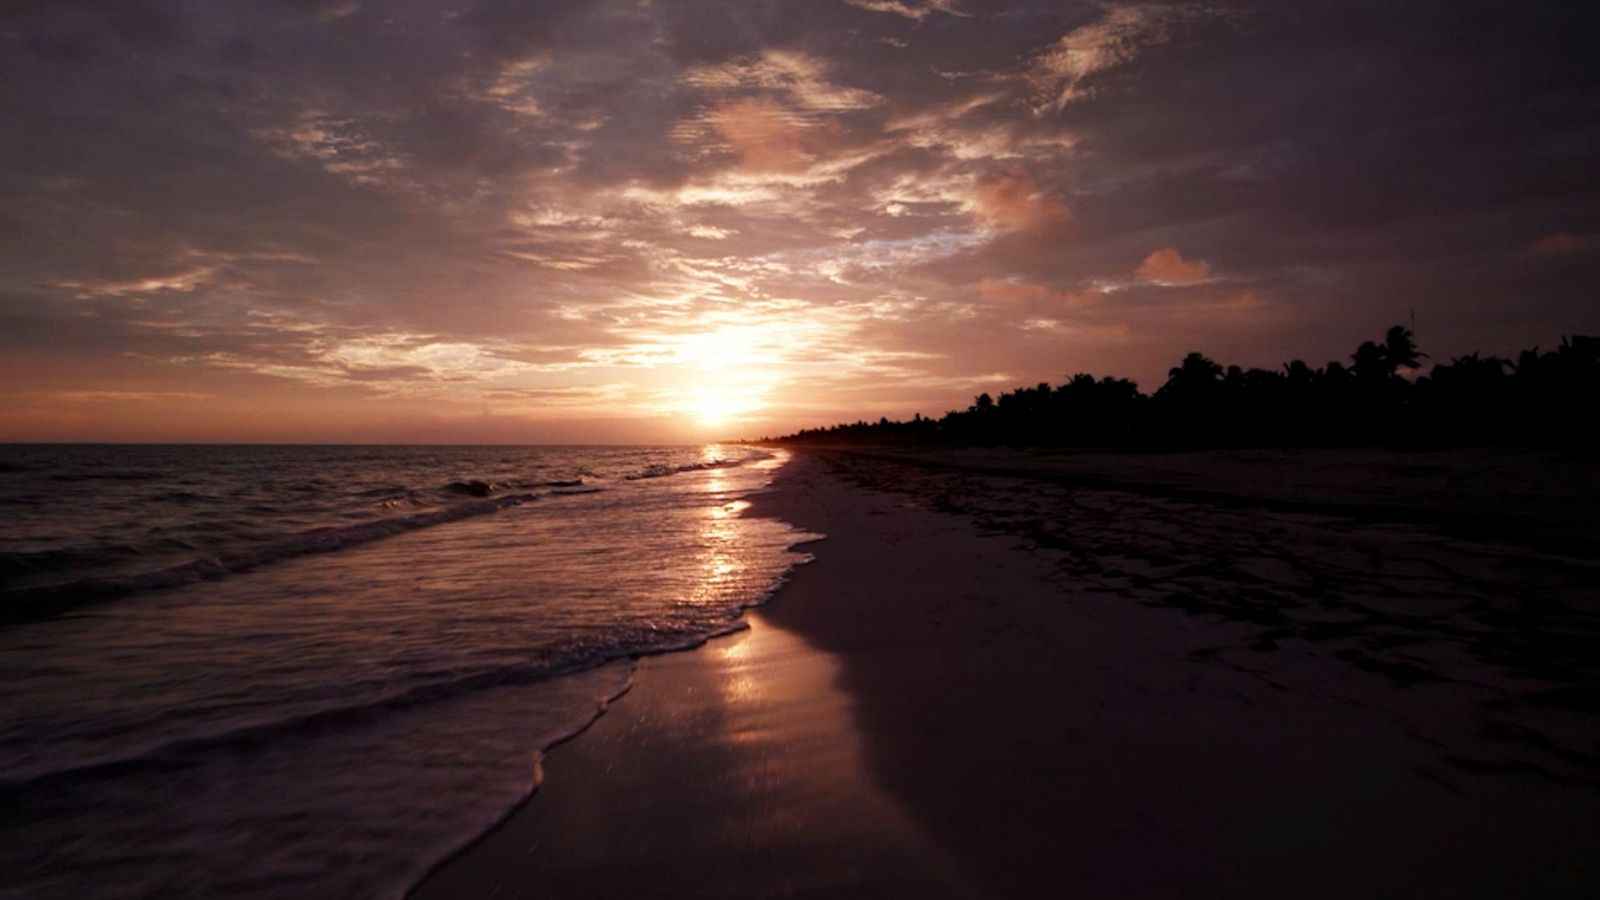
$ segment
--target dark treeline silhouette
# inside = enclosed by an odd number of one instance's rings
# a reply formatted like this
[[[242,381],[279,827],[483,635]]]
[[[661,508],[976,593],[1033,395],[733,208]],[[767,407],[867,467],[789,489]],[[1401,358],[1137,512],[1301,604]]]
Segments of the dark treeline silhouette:
[[[1153,395],[1144,395],[1131,380],[1078,374],[1056,387],[1043,383],[992,396],[981,393],[968,408],[933,419],[918,415],[907,421],[880,420],[804,430],[777,441],[798,443],[900,443],[1134,447],[1289,446],[1401,444],[1429,446],[1491,444],[1566,443],[1589,436],[1600,401],[1600,337],[1565,337],[1555,351],[1524,350],[1515,360],[1469,355],[1433,366],[1428,374],[1419,374],[1424,358],[1408,328],[1391,327],[1382,342],[1362,342],[1347,365],[1334,360],[1317,369],[1297,359],[1276,370],[1221,365],[1197,352],[1188,354]]]

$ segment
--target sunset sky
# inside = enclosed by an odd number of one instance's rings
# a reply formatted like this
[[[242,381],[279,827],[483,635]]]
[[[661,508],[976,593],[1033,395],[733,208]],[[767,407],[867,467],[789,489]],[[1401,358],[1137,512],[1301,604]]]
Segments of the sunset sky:
[[[849,418],[939,413],[977,394],[1085,371],[1131,377],[1151,391],[1186,350],[1256,366],[1340,357],[1415,311],[1419,344],[1437,360],[1473,350],[1502,353],[1600,328],[1600,6],[1573,1],[1123,3],[948,0],[540,0],[151,0],[12,0],[0,23],[0,440],[164,440],[486,442],[633,442],[755,436]]]

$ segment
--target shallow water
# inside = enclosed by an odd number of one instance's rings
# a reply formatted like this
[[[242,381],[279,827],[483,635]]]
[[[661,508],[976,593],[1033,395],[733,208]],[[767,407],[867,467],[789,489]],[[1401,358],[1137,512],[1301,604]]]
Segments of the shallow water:
[[[400,894],[436,861],[493,824],[532,789],[539,750],[580,729],[628,684],[634,655],[693,644],[736,626],[740,609],[759,601],[801,556],[788,548],[802,536],[777,521],[742,516],[743,497],[762,488],[783,457],[747,448],[31,448],[0,448],[0,495],[7,509],[0,545],[8,560],[55,554],[50,565],[12,566],[11,596],[63,600],[64,615],[0,627],[0,798],[0,889],[32,896],[273,895],[364,896]],[[85,591],[98,602],[73,606]]]

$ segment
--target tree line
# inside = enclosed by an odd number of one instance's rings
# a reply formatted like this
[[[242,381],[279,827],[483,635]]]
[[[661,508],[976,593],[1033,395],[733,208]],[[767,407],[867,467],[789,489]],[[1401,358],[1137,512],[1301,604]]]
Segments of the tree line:
[[[1381,341],[1363,341],[1346,364],[1335,360],[1315,368],[1297,359],[1276,370],[1221,365],[1198,352],[1189,353],[1152,395],[1143,394],[1132,380],[1078,373],[1056,387],[1044,382],[998,395],[980,394],[967,409],[951,411],[939,418],[866,421],[803,430],[776,441],[798,443],[1000,444],[1102,447],[1311,446],[1396,444],[1438,446],[1577,442],[1590,436],[1600,403],[1600,337],[1565,337],[1555,350],[1527,349],[1512,359],[1471,354],[1421,370],[1424,358],[1408,328],[1394,325]]]

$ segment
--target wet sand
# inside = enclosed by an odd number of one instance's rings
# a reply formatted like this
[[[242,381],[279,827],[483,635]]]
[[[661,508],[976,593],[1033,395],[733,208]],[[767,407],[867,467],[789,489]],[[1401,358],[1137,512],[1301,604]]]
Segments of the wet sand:
[[[743,634],[688,653],[643,660],[633,689],[593,729],[550,754],[542,791],[502,828],[424,883],[421,897],[731,896],[1260,897],[1296,896],[1585,897],[1599,891],[1600,729],[1592,708],[1596,604],[1587,557],[1544,553],[1393,515],[1237,492],[1076,484],[991,460],[896,461],[850,453],[800,452],[753,510],[829,536]]]
[[[417,898],[786,897],[982,896],[959,869],[953,856],[935,843],[868,772],[850,698],[837,687],[840,660],[755,613],[748,630],[714,640],[697,650],[643,659],[631,690],[574,743],[554,749],[544,765],[546,780],[530,804],[412,894]]]

